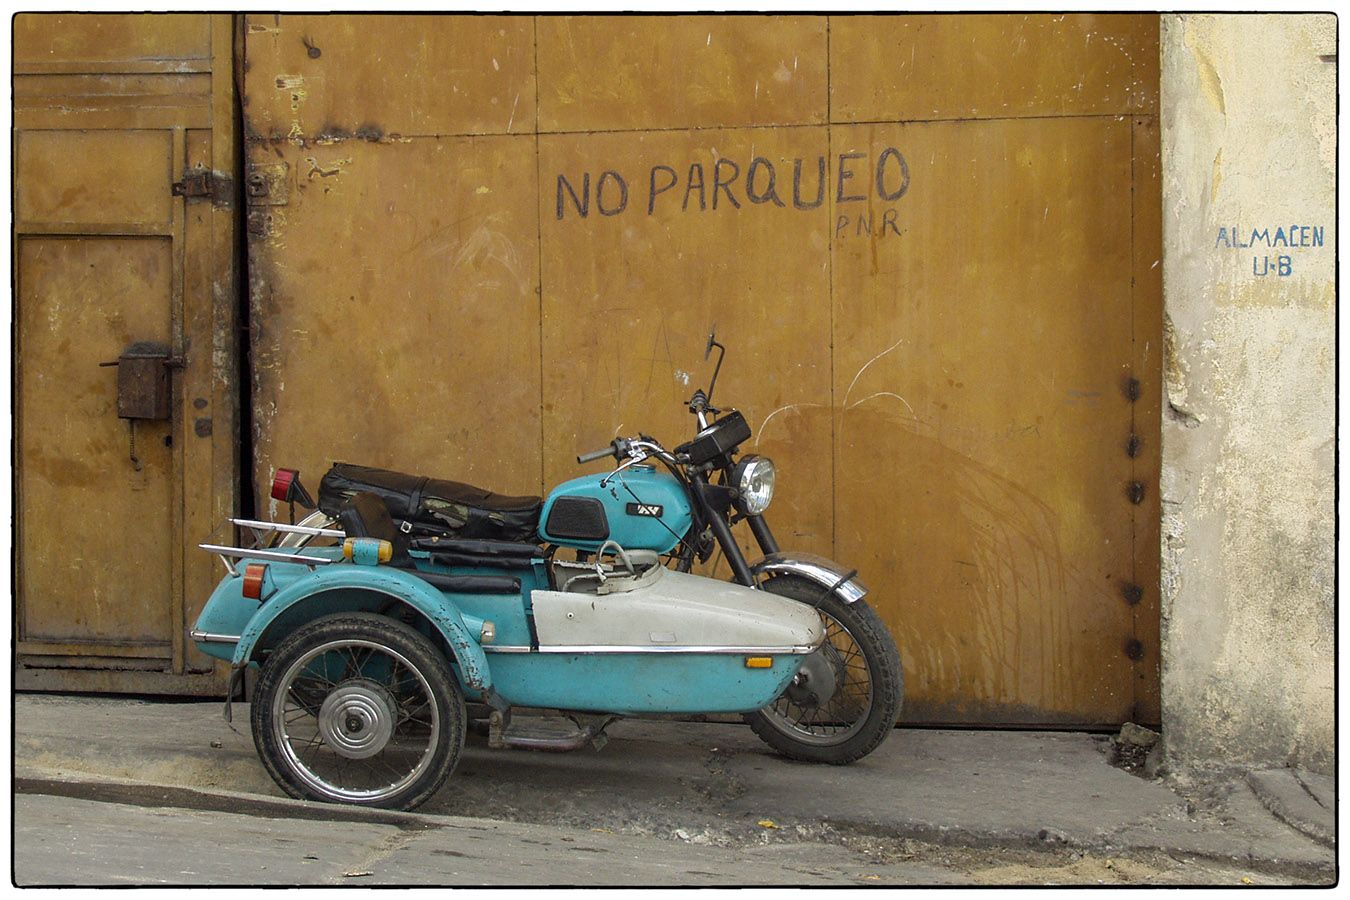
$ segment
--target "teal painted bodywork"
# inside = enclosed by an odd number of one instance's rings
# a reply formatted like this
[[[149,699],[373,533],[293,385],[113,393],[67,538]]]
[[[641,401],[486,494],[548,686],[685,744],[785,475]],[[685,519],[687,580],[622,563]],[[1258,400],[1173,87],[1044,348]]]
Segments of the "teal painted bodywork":
[[[587,541],[548,534],[547,527],[550,514],[557,500],[563,497],[579,497],[599,500],[604,509],[609,528],[608,540],[613,540],[626,549],[645,549],[664,554],[673,549],[687,532],[692,522],[692,512],[685,489],[675,477],[646,465],[634,465],[623,471],[592,474],[567,481],[557,486],[549,495],[541,511],[540,535],[554,544],[591,551],[597,550],[604,541]],[[631,514],[629,504],[661,508],[661,516]]]
[[[774,656],[771,668],[747,669],[744,655],[680,653],[613,653],[575,654],[533,652],[528,654],[489,653],[496,691],[512,705],[622,714],[661,713],[740,713],[760,709],[779,695],[799,669],[804,656]]]
[[[413,576],[385,566],[366,566],[338,563],[310,568],[299,564],[267,562],[277,589],[257,602],[241,596],[241,577],[228,576],[221,581],[199,617],[194,631],[223,636],[238,635],[237,642],[197,641],[198,648],[216,657],[229,659],[235,668],[252,662],[255,648],[273,626],[287,634],[306,621],[325,613],[368,608],[370,599],[383,597],[408,604],[427,618],[446,641],[464,687],[481,691],[491,686],[490,670],[477,637],[484,619],[460,612],[464,595],[446,594]],[[306,550],[307,555],[332,555],[332,550]],[[315,598],[331,601],[315,610]],[[274,643],[280,638],[273,632],[266,643]],[[510,595],[515,601],[519,605],[519,595]]]
[[[342,559],[339,547],[305,548],[305,555],[326,556],[335,562],[317,567],[267,560],[268,572],[262,603],[241,596],[242,576],[227,576],[219,583],[195,624],[198,649],[240,667],[258,662],[259,652],[269,649],[306,622],[331,613],[357,610],[387,612],[392,601],[406,604],[424,615],[423,632],[437,631],[452,655],[452,666],[468,699],[487,698],[512,705],[619,714],[732,713],[758,709],[780,694],[806,657],[775,654],[770,668],[747,669],[744,654],[684,652],[542,653],[531,648],[537,646],[531,625],[533,591],[551,589],[545,561],[537,561],[529,568],[511,569],[432,566],[424,556],[414,554],[418,568],[446,574],[510,575],[521,580],[521,592],[507,595],[446,593],[405,571],[385,565],[356,565]],[[670,525],[688,528],[688,509],[675,479],[636,472],[642,483],[632,486],[644,502],[662,502]],[[624,546],[666,550],[676,542],[659,540],[648,530],[646,543],[627,532]],[[493,622],[496,637],[486,647],[479,643],[485,621]],[[600,476],[577,480],[594,488]],[[497,652],[496,647],[513,648],[518,652]],[[239,572],[251,560],[239,560]]]
[[[488,665],[480,645],[472,638],[462,615],[453,600],[421,580],[390,568],[338,564],[316,568],[312,573],[296,580],[266,601],[243,630],[232,660],[233,665],[240,666],[250,661],[254,645],[271,624],[287,610],[309,597],[331,591],[354,591],[366,594],[384,595],[407,603],[427,617],[446,640],[458,664],[461,680],[466,686],[481,690],[491,685]]]

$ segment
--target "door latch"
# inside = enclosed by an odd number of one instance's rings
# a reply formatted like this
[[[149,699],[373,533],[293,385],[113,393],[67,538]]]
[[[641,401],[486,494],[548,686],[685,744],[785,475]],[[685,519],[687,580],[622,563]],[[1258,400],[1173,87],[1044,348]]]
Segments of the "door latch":
[[[116,360],[100,363],[101,367],[117,366],[118,372],[117,401],[118,417],[128,421],[130,430],[130,458],[136,471],[141,471],[142,465],[135,452],[135,424],[137,420],[165,421],[172,417],[172,391],[171,372],[186,365],[185,358],[173,354],[168,345],[148,340],[129,344]]]

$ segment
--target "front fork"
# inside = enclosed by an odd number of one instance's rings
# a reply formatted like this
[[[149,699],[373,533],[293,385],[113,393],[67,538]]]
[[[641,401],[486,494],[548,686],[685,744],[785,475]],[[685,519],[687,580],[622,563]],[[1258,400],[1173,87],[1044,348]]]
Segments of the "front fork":
[[[722,489],[709,483],[705,475],[700,475],[692,482],[702,514],[723,552],[737,583],[751,587],[756,584],[749,563],[731,531],[726,504],[714,502],[711,495]],[[764,555],[779,553],[779,547],[767,523],[761,515],[744,517]]]

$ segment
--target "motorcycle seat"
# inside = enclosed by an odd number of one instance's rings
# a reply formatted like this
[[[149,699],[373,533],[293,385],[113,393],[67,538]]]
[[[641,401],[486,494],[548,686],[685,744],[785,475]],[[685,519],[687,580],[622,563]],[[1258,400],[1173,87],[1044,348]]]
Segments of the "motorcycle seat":
[[[344,503],[360,492],[373,493],[384,502],[391,516],[400,523],[409,523],[410,529],[424,535],[537,543],[537,530],[542,501],[539,496],[515,496],[499,494],[468,484],[358,465],[335,463],[324,476],[320,485],[319,506],[326,514],[337,517]]]
[[[407,535],[395,526],[386,506],[379,496],[369,492],[359,492],[347,500],[339,511],[338,520],[348,537],[367,537],[389,542],[393,549],[390,565],[424,581],[442,591],[457,593],[490,594],[518,594],[522,583],[518,577],[501,575],[450,575],[418,570],[408,552],[409,543]]]

